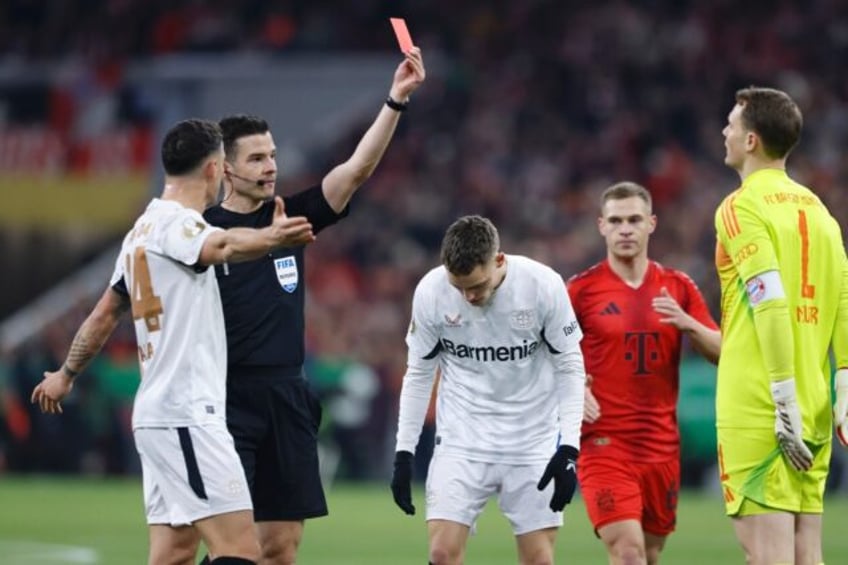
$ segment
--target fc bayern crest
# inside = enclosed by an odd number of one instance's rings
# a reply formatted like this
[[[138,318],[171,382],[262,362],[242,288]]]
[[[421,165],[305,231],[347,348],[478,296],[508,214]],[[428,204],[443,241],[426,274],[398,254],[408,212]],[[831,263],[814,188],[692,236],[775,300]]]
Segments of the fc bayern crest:
[[[528,329],[533,327],[535,323],[535,314],[533,310],[527,309],[525,310],[519,310],[513,311],[510,315],[510,326],[514,329]]]
[[[747,282],[746,288],[751,305],[757,305],[762,301],[766,294],[766,285],[764,280],[759,277],[755,277]]]
[[[297,265],[294,255],[280,258],[274,260],[275,267],[278,280],[282,288],[288,293],[292,293],[296,290],[298,283],[298,272]]]

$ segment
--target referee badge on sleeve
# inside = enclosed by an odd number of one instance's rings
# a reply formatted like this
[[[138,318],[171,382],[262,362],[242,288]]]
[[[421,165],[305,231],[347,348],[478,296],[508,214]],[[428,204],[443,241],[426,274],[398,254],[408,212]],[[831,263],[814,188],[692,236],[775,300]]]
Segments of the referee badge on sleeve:
[[[297,265],[294,255],[285,257],[274,259],[274,264],[278,280],[283,290],[289,293],[293,293],[296,289],[298,284],[298,272]]]

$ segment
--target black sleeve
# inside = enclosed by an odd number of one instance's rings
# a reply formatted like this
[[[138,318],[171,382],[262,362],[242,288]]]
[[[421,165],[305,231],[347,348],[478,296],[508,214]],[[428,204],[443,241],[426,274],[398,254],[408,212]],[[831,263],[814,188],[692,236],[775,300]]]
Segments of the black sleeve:
[[[338,215],[331,207],[324,196],[321,186],[317,185],[290,196],[284,198],[287,216],[306,216],[313,228],[313,233],[317,233],[348,215],[350,206],[346,206]]]

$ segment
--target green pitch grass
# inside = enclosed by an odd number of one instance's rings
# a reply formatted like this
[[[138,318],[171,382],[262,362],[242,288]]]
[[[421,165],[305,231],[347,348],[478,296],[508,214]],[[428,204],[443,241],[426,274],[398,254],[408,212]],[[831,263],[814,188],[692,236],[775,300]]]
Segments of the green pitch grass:
[[[142,510],[140,481],[1,477],[0,482],[0,562],[20,565],[87,564],[142,564],[146,562],[147,535]],[[328,492],[332,516],[308,522],[299,560],[300,565],[417,564],[426,562],[426,528],[421,514],[423,498],[419,490],[414,496],[420,514],[409,518],[393,505],[387,485],[337,484]],[[730,522],[723,514],[723,504],[717,496],[685,491],[680,498],[678,531],[669,539],[663,558],[664,563],[726,564],[742,562],[742,555],[734,538]],[[466,564],[471,565],[516,564],[513,539],[506,521],[491,501],[478,524],[478,532],[469,542]],[[578,499],[566,510],[566,524],[558,536],[557,555],[559,563],[601,564],[606,562],[605,554],[586,519],[582,502]],[[824,532],[824,550],[827,563],[841,563],[848,554],[848,538],[844,531],[844,517],[848,515],[848,498],[838,494],[827,499]]]

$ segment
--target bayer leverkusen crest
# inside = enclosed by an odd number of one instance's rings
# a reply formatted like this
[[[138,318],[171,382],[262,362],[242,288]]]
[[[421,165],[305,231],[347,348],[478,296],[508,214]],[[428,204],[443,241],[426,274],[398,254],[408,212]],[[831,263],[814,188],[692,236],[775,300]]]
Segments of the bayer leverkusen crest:
[[[298,272],[297,265],[294,255],[275,259],[274,263],[278,280],[282,288],[288,293],[292,293],[296,290],[298,283]]]
[[[535,323],[535,314],[533,310],[527,309],[522,310],[516,310],[511,312],[510,317],[510,326],[514,329],[528,329],[533,327]]]

